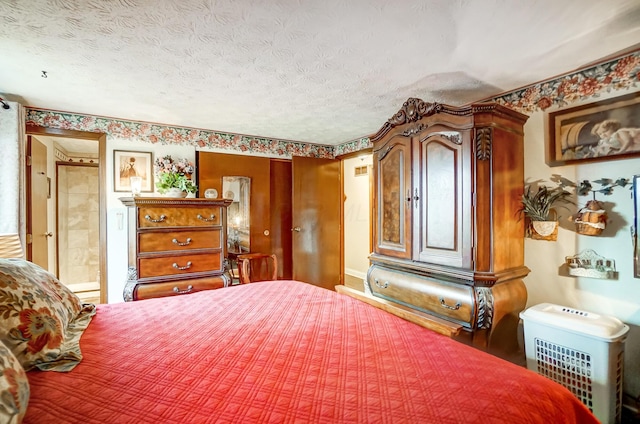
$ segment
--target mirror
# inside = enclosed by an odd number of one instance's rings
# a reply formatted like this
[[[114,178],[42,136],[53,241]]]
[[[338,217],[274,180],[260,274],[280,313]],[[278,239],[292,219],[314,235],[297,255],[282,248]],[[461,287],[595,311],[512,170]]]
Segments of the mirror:
[[[250,252],[250,196],[251,180],[249,177],[237,176],[223,176],[222,192],[225,199],[232,199],[232,202],[228,209],[227,217],[227,236],[228,250],[233,253],[237,254]]]
[[[635,175],[633,178],[633,193],[634,215],[633,225],[631,226],[632,238],[634,249],[634,278],[640,278],[640,244],[638,238],[638,233],[640,230],[640,175]]]

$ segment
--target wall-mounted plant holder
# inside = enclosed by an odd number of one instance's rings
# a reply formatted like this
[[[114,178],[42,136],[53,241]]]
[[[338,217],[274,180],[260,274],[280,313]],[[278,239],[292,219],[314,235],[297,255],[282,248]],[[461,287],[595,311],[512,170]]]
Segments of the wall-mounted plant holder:
[[[599,255],[594,250],[585,250],[579,254],[572,256],[567,256],[565,259],[569,271],[569,275],[579,277],[583,277],[603,279],[617,279],[618,274],[615,268],[615,260],[605,258]]]
[[[537,240],[556,241],[558,232],[558,221],[530,221],[530,227],[528,233],[530,238]]]

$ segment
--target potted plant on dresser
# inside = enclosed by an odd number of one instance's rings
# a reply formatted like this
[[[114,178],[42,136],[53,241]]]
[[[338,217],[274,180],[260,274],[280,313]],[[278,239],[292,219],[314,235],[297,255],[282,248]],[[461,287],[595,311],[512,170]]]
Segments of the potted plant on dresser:
[[[532,239],[554,241],[557,239],[558,224],[558,216],[556,211],[552,206],[564,203],[573,203],[570,198],[573,194],[566,190],[562,186],[552,187],[533,183],[527,185],[521,199],[522,206],[519,210],[520,215],[526,217],[527,221],[526,230],[526,235]]]

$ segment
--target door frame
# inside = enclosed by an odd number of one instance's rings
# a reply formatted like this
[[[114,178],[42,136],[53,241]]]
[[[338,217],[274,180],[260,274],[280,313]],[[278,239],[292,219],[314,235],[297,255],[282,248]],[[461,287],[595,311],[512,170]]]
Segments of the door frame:
[[[107,171],[106,165],[107,149],[107,137],[105,133],[101,133],[73,130],[58,129],[43,127],[27,124],[25,133],[29,136],[52,136],[64,138],[72,138],[97,141],[99,154],[98,162],[99,174],[99,257],[100,283],[100,303],[106,303],[107,298],[107,214],[106,193]],[[31,217],[26,215],[27,229],[31,228]],[[27,202],[31,193],[26,193]],[[29,184],[27,184],[27,190],[29,190]],[[29,211],[30,204],[27,208]]]

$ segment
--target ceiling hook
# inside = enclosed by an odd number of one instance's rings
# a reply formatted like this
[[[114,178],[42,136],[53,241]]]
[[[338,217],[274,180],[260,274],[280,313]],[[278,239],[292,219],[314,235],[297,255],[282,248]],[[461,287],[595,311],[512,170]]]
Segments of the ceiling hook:
[[[44,71],[43,69],[41,76],[43,78],[48,78],[47,71]]]

